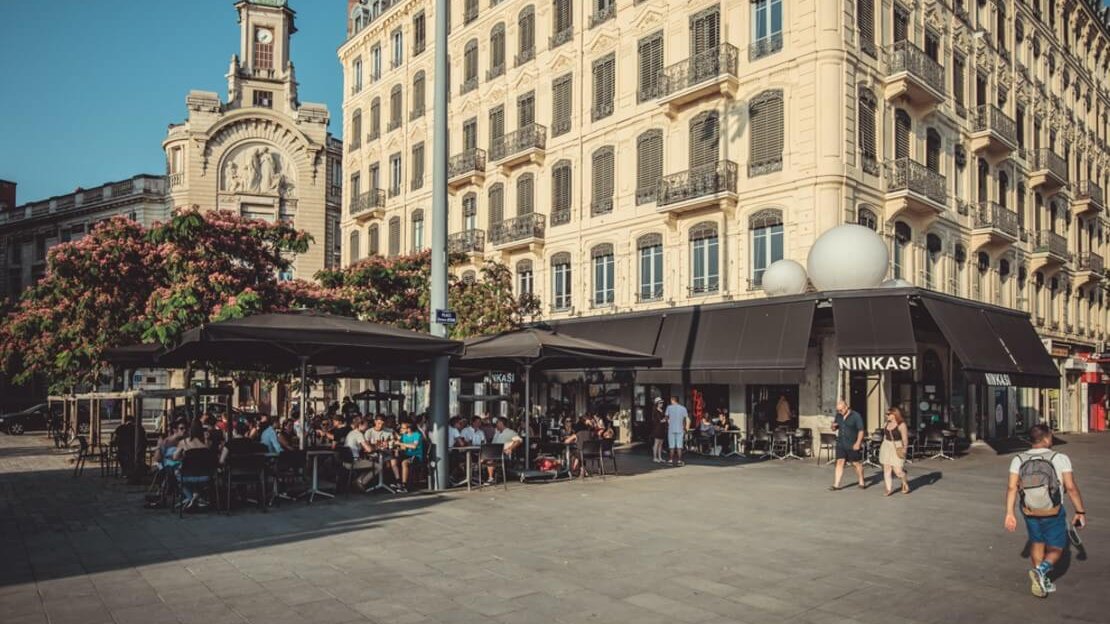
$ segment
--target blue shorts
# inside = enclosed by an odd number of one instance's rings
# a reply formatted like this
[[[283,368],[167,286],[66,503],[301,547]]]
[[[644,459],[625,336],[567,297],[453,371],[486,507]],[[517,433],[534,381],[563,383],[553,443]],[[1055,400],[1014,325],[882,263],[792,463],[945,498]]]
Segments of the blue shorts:
[[[685,432],[668,432],[668,448],[674,450],[680,450],[684,448]]]
[[[1051,548],[1063,549],[1068,545],[1067,528],[1067,517],[1062,507],[1058,515],[1045,517],[1025,516],[1025,521],[1030,542],[1035,543],[1042,543]]]

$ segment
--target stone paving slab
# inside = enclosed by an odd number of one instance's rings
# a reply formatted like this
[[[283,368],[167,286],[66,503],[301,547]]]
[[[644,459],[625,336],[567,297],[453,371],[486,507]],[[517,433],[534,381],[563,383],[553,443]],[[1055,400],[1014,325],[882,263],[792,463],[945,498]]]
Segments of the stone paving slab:
[[[1085,533],[1085,557],[1076,551],[1064,565],[1058,593],[1044,601],[1029,596],[1022,550],[1025,534],[1011,535],[1001,530],[1001,502],[1008,459],[980,449],[954,462],[924,461],[909,467],[917,491],[884,499],[881,486],[828,493],[832,469],[810,461],[785,463],[694,458],[685,469],[663,469],[636,453],[621,455],[622,475],[584,481],[437,494],[351,496],[312,504],[288,503],[264,513],[249,507],[230,516],[203,514],[184,517],[142,509],[142,489],[100,475],[97,467],[73,479],[68,457],[37,436],[0,437],[0,622],[275,624],[289,622],[418,624],[437,622],[674,623],[920,624],[936,622],[1110,622],[1110,564],[1104,556],[1110,549],[1110,436],[1069,436],[1059,450],[1072,455],[1093,523]]]

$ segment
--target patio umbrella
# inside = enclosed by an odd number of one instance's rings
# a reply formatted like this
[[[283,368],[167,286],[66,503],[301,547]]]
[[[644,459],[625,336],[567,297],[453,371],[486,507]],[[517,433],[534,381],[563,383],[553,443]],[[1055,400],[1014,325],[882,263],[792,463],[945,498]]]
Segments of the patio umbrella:
[[[465,350],[459,361],[466,366],[479,366],[499,370],[522,370],[525,384],[525,461],[527,466],[530,459],[530,413],[531,409],[530,378],[532,370],[556,370],[602,368],[643,367],[660,366],[660,358],[653,355],[601,342],[582,339],[558,333],[554,330],[538,328],[524,328],[488,336],[475,337],[465,341]]]
[[[125,369],[148,368],[156,368],[159,364],[159,358],[165,350],[161,344],[155,343],[141,343],[105,349],[104,358],[108,363]]]
[[[397,365],[411,365],[430,362],[434,357],[461,353],[462,343],[352,318],[308,311],[294,311],[283,313],[269,313],[206,324],[186,331],[176,347],[163,354],[159,361],[164,366],[180,366],[189,361],[209,361],[231,368],[259,370],[299,370],[301,379],[301,418],[302,432],[306,431],[307,366],[312,365],[345,366],[360,368],[380,367],[381,371]],[[307,436],[301,435],[302,449]]]

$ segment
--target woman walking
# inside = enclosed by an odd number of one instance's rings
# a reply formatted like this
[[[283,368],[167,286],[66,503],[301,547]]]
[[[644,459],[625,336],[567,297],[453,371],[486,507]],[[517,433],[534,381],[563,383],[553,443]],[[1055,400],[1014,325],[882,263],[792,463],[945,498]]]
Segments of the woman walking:
[[[667,436],[667,424],[665,416],[663,412],[663,399],[657,397],[654,402],[653,406],[652,421],[653,453],[653,461],[656,463],[665,463],[662,455],[663,443]]]
[[[883,430],[883,439],[879,454],[879,460],[882,465],[885,485],[885,496],[893,495],[892,482],[892,473],[901,480],[901,492],[907,495],[910,491],[904,466],[908,441],[908,430],[901,407],[892,407],[887,411],[885,424]]]

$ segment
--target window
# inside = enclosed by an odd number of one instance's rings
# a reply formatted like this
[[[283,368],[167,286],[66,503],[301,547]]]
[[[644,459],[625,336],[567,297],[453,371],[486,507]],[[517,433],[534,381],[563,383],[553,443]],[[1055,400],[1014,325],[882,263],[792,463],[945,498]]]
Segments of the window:
[[[504,219],[504,187],[502,183],[497,183],[490,187],[487,200],[488,204],[488,227],[492,230],[496,225],[501,223]]]
[[[369,244],[368,255],[372,256],[380,254],[379,241],[379,226],[376,224],[372,224],[369,228]]]
[[[689,164],[691,170],[707,167],[714,166],[718,160],[720,137],[719,113],[715,110],[702,112],[690,121],[690,147]]]
[[[179,147],[171,148],[169,162],[169,171],[174,174],[183,173],[183,149]]]
[[[390,167],[390,179],[389,194],[392,198],[401,194],[402,179],[401,153],[391,154],[389,163]]]
[[[273,94],[271,91],[263,90],[255,90],[253,93],[253,105],[257,107],[268,108],[272,108],[273,98]]]
[[[594,151],[592,158],[592,191],[591,212],[594,216],[611,213],[613,209],[613,199],[615,187],[615,174],[614,151],[613,147],[607,146]]]
[[[381,53],[380,45],[374,45],[371,50],[371,82],[380,80],[382,74]]]
[[[489,151],[493,154],[498,153],[497,146],[503,137],[505,129],[505,124],[504,107],[499,105],[489,111]]]
[[[351,76],[353,85],[352,92],[354,94],[361,92],[363,85],[363,62],[361,57],[356,57],[352,63]]]
[[[749,60],[756,60],[782,49],[782,0],[755,0],[751,3],[752,9],[752,44],[749,50]]]
[[[477,229],[477,198],[475,193],[471,192],[464,196],[462,200],[463,216],[463,231],[469,231]]]
[[[463,123],[463,149],[467,151],[477,149],[477,118],[470,118]]]
[[[565,252],[552,255],[553,296],[552,309],[558,311],[569,310],[572,304],[571,291],[571,277],[570,254]]]
[[[875,210],[870,208],[861,206],[858,210],[857,219],[857,223],[874,231],[877,231],[878,227],[878,221]]]
[[[719,6],[714,6],[701,11],[690,18],[690,29],[691,57],[699,57],[706,53],[715,53],[720,44],[720,11]],[[694,80],[699,80],[710,75],[716,75],[719,70],[717,63],[695,63],[695,73]],[[703,76],[698,72],[698,65],[706,66],[701,70],[707,73]]]
[[[594,271],[593,298],[592,302],[595,307],[600,307],[612,305],[614,300],[614,263],[613,246],[609,244],[596,245],[591,251]]]
[[[751,264],[751,278],[753,287],[761,287],[763,275],[766,270],[772,263],[782,259],[784,255],[784,233],[782,215],[781,211],[774,209],[765,209],[754,213],[749,219],[752,255]]]
[[[638,43],[638,78],[639,84],[637,94],[637,102],[643,102],[656,98],[662,94],[662,82],[664,39],[661,31],[641,39]]]
[[[593,62],[593,82],[594,92],[593,97],[592,120],[596,121],[612,115],[614,111],[615,79],[615,53],[611,53]]]
[[[656,200],[659,182],[663,175],[663,134],[661,129],[652,129],[644,132],[637,139],[637,176],[636,199],[637,205],[651,202]]]
[[[926,247],[925,282],[925,288],[936,290],[937,288],[936,281],[942,246],[941,239],[935,234],[930,234],[927,236]]]
[[[390,218],[388,225],[388,257],[394,257],[400,254],[401,219],[397,216]]]
[[[371,116],[368,140],[374,140],[380,137],[380,109],[381,107],[379,98],[374,98],[371,104],[370,115]]]
[[[874,4],[875,0],[857,0],[856,5],[856,19],[860,49],[874,58],[877,58],[877,51],[875,41],[874,14]]]
[[[900,221],[895,224],[895,234],[893,244],[892,264],[893,270],[893,278],[898,279],[903,279],[905,272],[905,253],[911,237],[911,231],[909,227],[906,223]]]
[[[909,20],[909,16],[906,9],[896,4],[893,9],[893,42],[897,43],[908,40]]]
[[[527,6],[518,14],[518,50],[516,58],[516,65],[518,66],[534,58],[535,54],[535,36],[534,31],[535,17],[534,8],[531,6]]]
[[[415,253],[422,251],[425,247],[424,242],[424,213],[422,209],[416,209],[412,215],[412,251]]]
[[[356,262],[360,259],[360,234],[358,230],[352,230],[349,235],[349,243],[348,247],[349,259],[349,263],[352,264]]]
[[[999,171],[997,176],[998,190],[998,195],[997,199],[999,204],[1004,208],[1008,208],[1009,184],[1009,178],[1006,171]]]
[[[416,56],[423,52],[426,46],[426,22],[424,12],[421,12],[413,17],[413,55]]]
[[[926,168],[931,171],[938,173],[940,172],[940,162],[942,143],[939,132],[934,128],[928,128],[926,135]]]
[[[490,67],[487,74],[487,80],[491,80],[505,73],[505,27],[503,23],[498,23],[493,27],[490,37]]]
[[[272,30],[265,28],[256,28],[254,40],[254,69],[272,70],[274,66],[274,34]]]
[[[638,239],[637,244],[639,255],[639,290],[637,294],[638,301],[643,302],[660,300],[663,296],[663,253],[662,238],[660,234],[653,233],[642,236]]]
[[[876,126],[877,122],[877,99],[869,87],[859,86],[858,101],[859,133],[858,138],[862,169],[869,174],[875,175],[879,174],[877,151]]]
[[[518,128],[523,128],[534,124],[535,114],[535,98],[534,91],[530,91],[518,97],[517,105],[518,111],[517,120],[518,118]]]
[[[784,124],[783,95],[781,90],[768,90],[756,96],[749,105],[749,118],[751,149],[749,168],[749,177],[781,170],[784,145]]]
[[[573,33],[573,13],[572,0],[554,0],[552,36],[549,47],[553,49],[569,41]]]
[[[963,56],[959,54],[954,54],[952,64],[953,98],[955,102],[956,112],[962,117],[966,115],[964,95],[965,67],[966,62]]]
[[[390,97],[390,120],[388,128],[391,131],[401,127],[403,105],[402,88],[400,84],[396,84],[391,90]]]
[[[380,179],[379,164],[377,162],[370,164],[369,171],[369,175],[370,189],[375,191],[381,188]]]
[[[350,175],[350,190],[351,194],[350,196],[352,204],[361,196],[361,178],[360,173],[356,172]]]
[[[967,250],[961,245],[957,244],[954,249],[953,266],[953,275],[951,289],[953,294],[957,296],[963,296],[964,290],[964,271],[967,259]]]
[[[362,113],[360,109],[356,109],[352,114],[351,123],[351,136],[349,142],[349,149],[359,149],[361,145],[362,135]]]
[[[719,288],[719,249],[717,224],[710,222],[703,222],[690,229],[691,257],[691,283],[690,290],[691,294],[700,294],[717,292]]]
[[[478,18],[479,14],[479,0],[464,0],[464,24],[469,24]]]
[[[425,88],[425,73],[422,71],[418,71],[413,78],[412,97],[412,111],[410,115],[410,120],[416,119],[424,116],[426,99]]]
[[[570,131],[572,110],[572,75],[568,74],[557,79],[553,83],[553,110],[552,133],[553,137],[559,136]]]
[[[534,280],[533,265],[531,260],[521,260],[516,264],[517,284],[517,288],[518,296],[532,295],[534,291]]]
[[[551,225],[557,225],[569,223],[571,216],[572,188],[572,167],[569,160],[560,160],[552,169],[552,200]]]
[[[517,196],[517,215],[520,216],[531,214],[534,209],[534,181],[533,174],[529,173],[525,173],[519,177],[516,184]]]
[[[924,51],[927,57],[938,63],[940,62],[939,54],[940,52],[940,35],[931,28],[926,28],[924,36]]]
[[[412,161],[411,166],[412,170],[411,189],[416,190],[422,188],[424,183],[425,160],[424,149],[424,143],[421,142],[414,145],[412,149]]]
[[[905,159],[910,157],[910,144],[911,122],[909,114],[904,109],[896,109],[894,113],[894,147],[895,159]]]
[[[464,46],[464,79],[459,91],[464,94],[476,88],[478,81],[478,44],[477,39],[472,39]]]
[[[403,61],[404,50],[402,29],[398,28],[391,33],[392,52],[391,59],[391,67],[394,68],[400,67]]]

